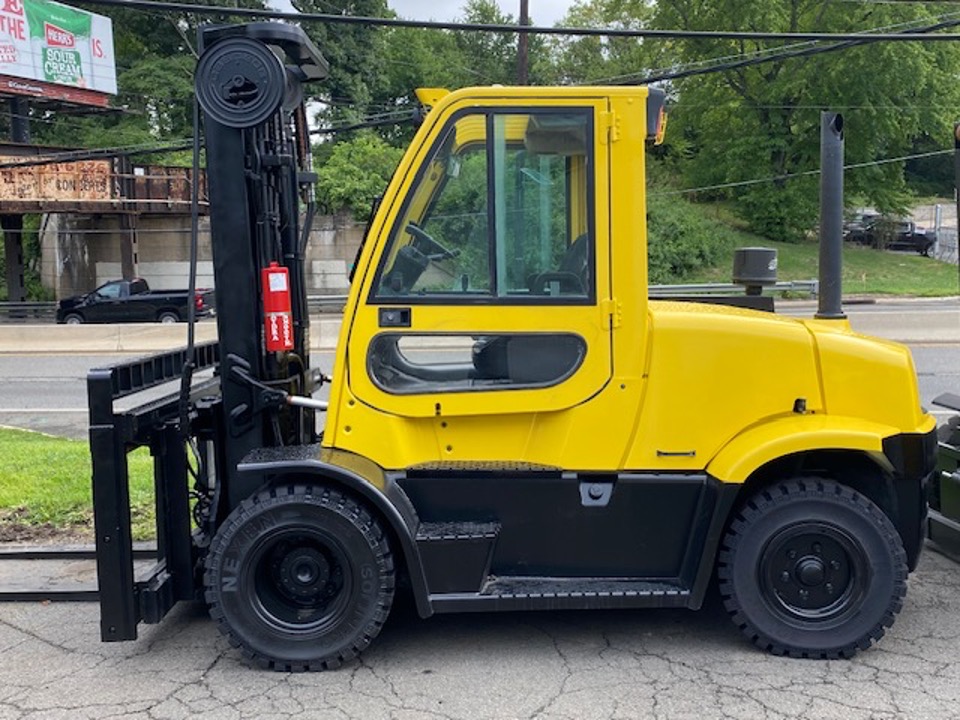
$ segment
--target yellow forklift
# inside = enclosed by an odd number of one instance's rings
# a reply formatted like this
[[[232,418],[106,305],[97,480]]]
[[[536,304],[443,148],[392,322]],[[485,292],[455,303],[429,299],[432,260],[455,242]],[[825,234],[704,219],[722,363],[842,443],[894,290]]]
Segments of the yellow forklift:
[[[378,635],[399,587],[409,588],[419,613],[614,608],[699,608],[714,576],[731,617],[753,643],[776,654],[821,658],[849,657],[881,637],[900,609],[925,536],[925,486],[936,470],[935,420],[920,407],[913,361],[906,347],[853,333],[841,312],[801,321],[750,308],[648,298],[645,152],[662,132],[664,94],[648,87],[495,87],[418,91],[427,113],[374,214],[354,269],[326,403],[312,397],[324,379],[310,364],[303,253],[313,205],[301,83],[324,76],[326,61],[295,25],[259,24],[204,28],[196,82],[205,136],[220,341],[92,372],[89,378],[96,530],[104,641],[136,639],[138,622],[159,622],[177,601],[203,598],[222,632],[255,664],[281,670],[329,669],[357,655]],[[141,444],[151,447],[156,463],[160,563],[143,579],[134,578],[125,453]],[[114,405],[120,397],[179,378],[182,390],[120,412]],[[192,381],[192,372],[214,367],[212,379]]]

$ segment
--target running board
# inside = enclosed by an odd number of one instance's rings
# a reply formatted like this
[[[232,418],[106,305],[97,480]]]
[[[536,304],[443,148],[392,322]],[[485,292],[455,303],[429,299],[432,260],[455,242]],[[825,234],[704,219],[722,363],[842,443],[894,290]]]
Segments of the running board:
[[[430,601],[435,613],[575,609],[672,608],[686,608],[691,606],[692,594],[690,590],[670,581],[611,578],[568,578],[500,577],[490,576],[478,593],[431,594]]]

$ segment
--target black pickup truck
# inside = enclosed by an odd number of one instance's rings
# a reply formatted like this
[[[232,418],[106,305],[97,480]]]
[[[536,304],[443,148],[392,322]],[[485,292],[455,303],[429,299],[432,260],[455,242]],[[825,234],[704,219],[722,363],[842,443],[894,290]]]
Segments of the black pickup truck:
[[[198,290],[191,298],[187,290],[164,290],[152,291],[145,280],[139,278],[130,280],[119,280],[106,283],[89,293],[59,300],[56,316],[57,322],[69,324],[131,322],[151,322],[172,323],[187,319],[188,302],[192,302],[196,310],[196,318],[202,318],[214,314],[214,294],[212,290]]]
[[[844,227],[844,240],[880,249],[911,250],[928,257],[937,240],[935,230],[925,230],[909,220],[888,218],[880,216],[870,216],[861,221],[852,221]]]

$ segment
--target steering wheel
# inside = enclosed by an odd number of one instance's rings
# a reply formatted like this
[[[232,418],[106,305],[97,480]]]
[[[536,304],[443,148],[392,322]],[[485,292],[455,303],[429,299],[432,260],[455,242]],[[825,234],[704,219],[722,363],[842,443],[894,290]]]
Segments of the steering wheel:
[[[414,237],[414,246],[419,250],[431,261],[440,261],[451,258],[456,258],[459,254],[459,250],[452,250],[447,248],[427,233],[415,223],[410,221],[405,229]]]

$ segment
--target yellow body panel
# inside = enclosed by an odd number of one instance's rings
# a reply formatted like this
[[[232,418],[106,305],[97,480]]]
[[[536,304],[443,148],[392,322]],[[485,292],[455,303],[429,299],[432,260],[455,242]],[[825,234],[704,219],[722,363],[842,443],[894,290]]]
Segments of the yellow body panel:
[[[724,482],[741,483],[763,464],[789,454],[821,449],[845,449],[880,456],[884,438],[897,434],[928,432],[934,421],[921,411],[912,360],[906,347],[855,335],[845,321],[803,321],[723,306],[654,301],[647,299],[647,250],[644,157],[647,138],[646,88],[477,88],[445,94],[434,90],[425,93],[433,107],[398,167],[370,228],[347,304],[336,359],[324,445],[357,453],[390,470],[439,461],[532,463],[576,471],[619,471],[708,472]],[[407,298],[371,301],[377,268],[394,260],[387,245],[392,228],[429,212],[430,197],[442,186],[445,169],[435,162],[419,192],[422,197],[402,207],[432,149],[458,115],[476,108],[536,109],[589,108],[594,130],[592,167],[575,157],[568,166],[568,177],[592,181],[593,207],[587,207],[585,194],[570,199],[566,242],[588,229],[588,213],[592,212],[596,287],[590,302],[563,304],[418,303]],[[410,325],[403,330],[423,342],[513,333],[568,333],[583,337],[588,349],[581,365],[568,379],[550,386],[404,394],[388,392],[371,379],[367,356],[372,341],[392,328],[381,327],[379,314],[384,307],[410,309]],[[484,142],[483,123],[458,127],[457,144]],[[507,141],[520,141],[524,123],[507,124]]]

